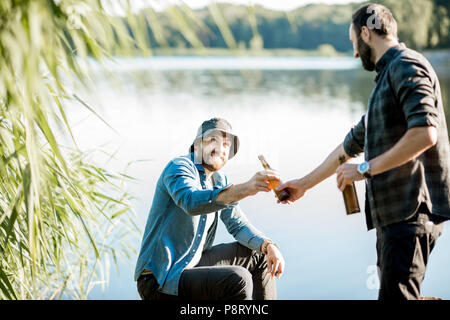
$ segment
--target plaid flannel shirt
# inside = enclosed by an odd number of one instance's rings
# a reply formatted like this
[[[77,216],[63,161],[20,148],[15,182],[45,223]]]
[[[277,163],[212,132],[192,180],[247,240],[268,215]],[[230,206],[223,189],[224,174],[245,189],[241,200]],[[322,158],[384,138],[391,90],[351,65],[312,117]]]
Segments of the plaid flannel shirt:
[[[365,210],[368,230],[403,221],[413,216],[421,203],[425,203],[431,213],[446,219],[450,218],[450,172],[449,139],[438,78],[430,64],[423,55],[400,44],[389,49],[376,64],[377,75],[375,79],[376,85],[369,98],[368,109],[357,125],[352,128],[344,139],[344,149],[349,156],[354,157],[363,152],[367,162],[392,148],[410,128],[422,126],[436,126],[438,133],[437,144],[407,163],[366,180],[366,199]]]

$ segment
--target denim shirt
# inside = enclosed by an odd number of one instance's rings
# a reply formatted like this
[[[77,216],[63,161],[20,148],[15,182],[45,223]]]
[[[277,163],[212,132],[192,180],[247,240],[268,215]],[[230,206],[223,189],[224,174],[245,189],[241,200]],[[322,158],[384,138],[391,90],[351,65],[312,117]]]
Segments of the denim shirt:
[[[226,176],[218,171],[213,174],[214,185],[212,189],[207,189],[205,184],[206,176],[203,165],[194,163],[194,156],[192,152],[188,155],[175,158],[168,163],[158,180],[152,204],[147,221],[136,266],[134,278],[135,282],[145,268],[152,271],[160,285],[158,290],[163,293],[174,295],[178,295],[178,282],[183,271],[193,258],[197,251],[209,249],[213,241],[206,241],[206,248],[200,248],[200,244],[203,238],[207,236],[206,223],[206,214],[219,214],[229,233],[242,244],[253,250],[260,252],[260,248],[266,237],[249,222],[237,203],[227,205],[216,200],[218,193],[230,187]]]

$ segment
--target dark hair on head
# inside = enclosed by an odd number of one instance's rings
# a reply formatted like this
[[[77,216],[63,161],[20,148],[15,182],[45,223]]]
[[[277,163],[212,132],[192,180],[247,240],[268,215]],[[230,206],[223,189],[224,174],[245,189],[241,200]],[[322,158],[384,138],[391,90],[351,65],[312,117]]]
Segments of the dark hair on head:
[[[365,26],[372,30],[377,34],[381,36],[385,36],[390,35],[398,39],[397,32],[397,23],[392,14],[390,10],[386,7],[382,5],[378,4],[369,3],[362,6],[356,11],[352,14],[352,24],[357,36],[359,36],[361,32],[362,27]]]

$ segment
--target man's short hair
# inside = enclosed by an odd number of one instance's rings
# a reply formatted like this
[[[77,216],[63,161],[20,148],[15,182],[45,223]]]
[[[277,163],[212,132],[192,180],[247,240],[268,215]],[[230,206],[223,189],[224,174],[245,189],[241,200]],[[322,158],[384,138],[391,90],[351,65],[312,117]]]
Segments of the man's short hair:
[[[386,7],[382,5],[378,4],[369,3],[362,6],[356,11],[352,14],[352,24],[357,36],[359,36],[361,32],[362,27],[365,26],[379,35],[384,37],[388,35],[398,38],[397,33],[397,23],[392,14],[390,10]]]

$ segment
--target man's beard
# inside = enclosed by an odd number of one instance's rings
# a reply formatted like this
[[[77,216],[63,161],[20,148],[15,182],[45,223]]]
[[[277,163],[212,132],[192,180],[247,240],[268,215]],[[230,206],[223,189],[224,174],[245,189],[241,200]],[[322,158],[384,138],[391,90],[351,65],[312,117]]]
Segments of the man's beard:
[[[213,160],[212,164],[206,163],[204,159],[206,158],[204,156],[202,159],[202,164],[204,168],[210,171],[215,172],[219,170],[225,165],[226,161],[224,161],[219,164],[214,161]]]
[[[206,161],[205,163],[204,160],[202,164],[204,168],[212,172],[215,172],[219,170],[223,167],[222,165],[218,166],[215,164],[211,165],[206,163]]]
[[[371,61],[372,55],[372,49],[369,45],[365,43],[361,36],[362,35],[359,35],[357,40],[358,50],[359,55],[361,59],[363,68],[368,71],[374,71],[375,69],[375,64]]]

